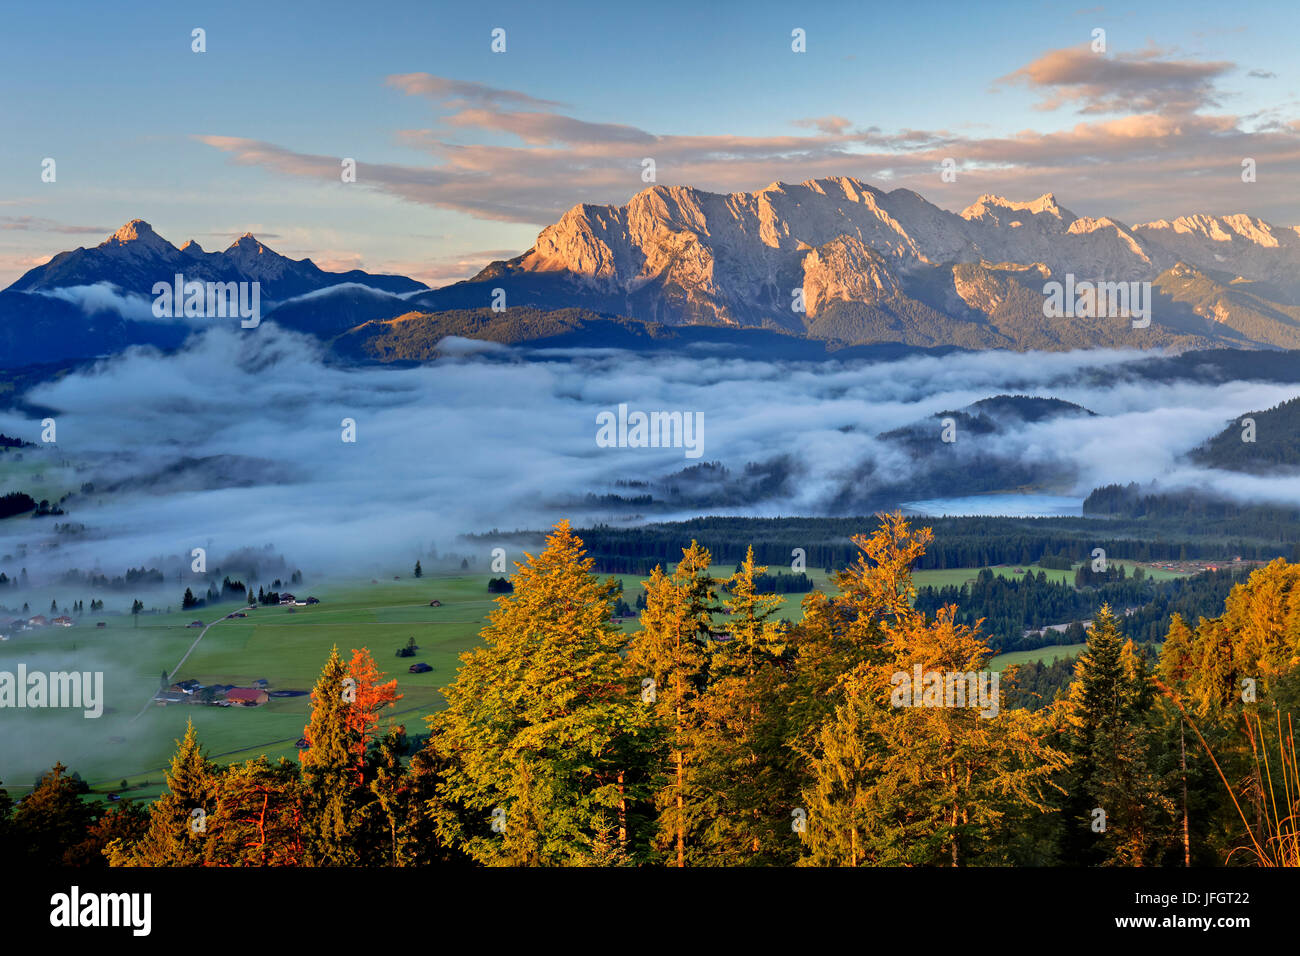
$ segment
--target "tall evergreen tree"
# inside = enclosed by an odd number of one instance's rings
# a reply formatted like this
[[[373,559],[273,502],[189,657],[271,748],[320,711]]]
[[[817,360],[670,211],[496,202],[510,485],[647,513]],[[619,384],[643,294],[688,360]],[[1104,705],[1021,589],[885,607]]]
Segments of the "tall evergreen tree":
[[[1119,635],[1118,623],[1108,605],[1103,605],[1088,633],[1087,645],[1078,660],[1067,709],[1071,731],[1071,751],[1076,764],[1071,779],[1071,799],[1067,805],[1066,842],[1079,857],[1071,862],[1097,862],[1133,866],[1149,865],[1172,833],[1174,806],[1153,762],[1156,734],[1151,713],[1155,688],[1146,665],[1131,642]],[[1095,829],[1104,818],[1105,830]]]
[[[304,736],[308,746],[300,752],[306,794],[304,863],[311,866],[358,865],[361,859],[353,834],[354,818],[364,801],[362,766],[366,743],[363,727],[368,718],[357,707],[361,692],[335,646],[311,694],[312,711]]]
[[[113,840],[106,851],[111,864],[117,866],[194,866],[202,864],[206,855],[207,826],[216,810],[214,798],[219,769],[204,755],[192,722],[188,720],[185,736],[181,739],[166,776],[167,790],[150,808],[148,829],[138,843],[132,844],[126,839]]]
[[[667,732],[667,760],[656,777],[659,834],[657,844],[672,865],[686,866],[688,841],[698,850],[689,832],[706,824],[705,815],[689,806],[702,795],[691,785],[699,748],[699,715],[694,711],[704,686],[707,654],[714,637],[712,614],[717,610],[715,582],[709,575],[711,553],[693,541],[670,576],[657,566],[645,582],[646,606],[640,617],[641,629],[631,641],[628,660],[631,674],[653,681],[654,693],[650,708]]]
[[[57,762],[53,768],[42,776],[38,784],[29,795],[20,801],[13,815],[14,841],[30,865],[55,866],[64,863],[67,851],[82,841],[93,818],[93,811],[80,797],[85,788],[79,778],[67,774],[67,767]]]
[[[540,555],[527,554],[512,580],[514,591],[501,597],[481,634],[482,646],[464,655],[455,683],[445,691],[449,706],[429,720],[443,764],[439,799],[429,803],[441,837],[481,863],[492,865],[557,865],[589,860],[610,814],[621,817],[621,843],[633,856],[644,851],[644,837],[638,833],[633,808],[644,796],[644,785],[632,775],[638,764],[639,737],[649,724],[620,656],[626,642],[621,630],[611,622],[616,588],[612,579],[598,580],[591,572],[594,563],[565,521],[556,525]]]
[[[704,860],[713,865],[769,865],[792,862],[798,852],[798,842],[792,838],[789,813],[796,803],[797,785],[789,749],[785,747],[786,725],[782,694],[787,685],[785,625],[776,616],[784,600],[778,596],[758,594],[758,580],[768,569],[755,565],[752,546],[724,587],[725,638],[720,634],[708,643],[708,682],[695,705],[698,751],[695,778],[700,796],[692,810],[707,822],[699,837]]]
[[[1068,757],[1050,744],[1050,722],[1043,715],[1021,710],[1004,710],[1000,683],[995,694],[987,664],[992,652],[973,629],[954,623],[955,608],[948,606],[932,622],[909,614],[887,623],[889,657],[878,663],[861,663],[844,682],[844,696],[831,719],[822,724],[806,796],[808,863],[815,865],[962,865],[1009,862],[1009,837],[1027,814],[1047,812],[1054,777],[1065,765]],[[918,670],[924,687],[914,687]]]

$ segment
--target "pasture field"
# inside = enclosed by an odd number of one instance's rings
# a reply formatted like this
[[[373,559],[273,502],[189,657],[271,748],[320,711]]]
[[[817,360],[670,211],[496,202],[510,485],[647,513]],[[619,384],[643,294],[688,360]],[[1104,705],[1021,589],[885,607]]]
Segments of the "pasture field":
[[[1039,661],[1046,664],[1052,663],[1057,659],[1075,656],[1082,652],[1086,645],[1082,643],[1050,646],[1031,650],[1010,652],[998,655],[992,658],[988,665],[990,669],[999,672],[1014,664],[1024,664],[1033,661]]]
[[[146,705],[160,685],[162,671],[176,666],[200,632],[184,625],[197,618],[207,623],[243,607],[237,601],[190,611],[139,615],[85,614],[75,627],[22,632],[0,645],[0,669],[14,671],[20,661],[31,670],[103,670],[105,715],[93,720],[69,710],[6,710],[0,779],[15,797],[27,791],[39,773],[59,759],[98,789],[114,789],[125,778],[134,797],[154,797],[161,789],[161,778],[188,720],[192,719],[209,754],[224,763],[265,755],[273,761],[282,756],[293,759],[309,712],[309,696],[275,697],[262,707],[218,707],[184,704]],[[453,681],[459,655],[474,646],[493,599],[486,590],[488,573],[359,584],[353,582],[299,589],[299,598],[311,593],[323,603],[297,608],[259,607],[245,619],[223,620],[213,626],[172,679],[246,686],[264,677],[273,691],[310,691],[334,645],[346,659],[354,648],[368,647],[379,669],[396,678],[402,698],[387,715],[406,724],[408,734],[424,733],[423,716],[444,706],[439,688]],[[395,652],[414,636],[419,649],[413,658],[397,658]],[[410,664],[428,662],[433,671],[410,675]],[[428,606],[435,597],[443,606]]]

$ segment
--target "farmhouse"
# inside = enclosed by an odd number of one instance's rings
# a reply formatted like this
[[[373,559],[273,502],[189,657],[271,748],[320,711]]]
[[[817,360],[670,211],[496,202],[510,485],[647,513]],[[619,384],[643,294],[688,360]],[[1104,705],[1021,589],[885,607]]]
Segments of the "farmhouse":
[[[270,695],[264,690],[253,688],[245,688],[233,687],[226,691],[225,698],[231,705],[250,706],[256,706],[267,703]]]
[[[48,625],[49,621],[44,615],[37,615],[28,619],[27,623],[29,627],[43,627]]]
[[[52,619],[51,624],[64,627],[70,627],[74,626],[74,622],[69,616],[59,616]]]

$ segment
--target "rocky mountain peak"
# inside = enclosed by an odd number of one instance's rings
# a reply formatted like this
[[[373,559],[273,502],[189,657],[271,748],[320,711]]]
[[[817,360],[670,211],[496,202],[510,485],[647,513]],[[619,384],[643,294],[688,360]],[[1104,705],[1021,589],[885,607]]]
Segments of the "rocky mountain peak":
[[[111,237],[100,244],[100,248],[121,250],[137,255],[141,254],[164,255],[175,251],[174,247],[155,232],[150,224],[142,219],[133,219],[117,230]]]

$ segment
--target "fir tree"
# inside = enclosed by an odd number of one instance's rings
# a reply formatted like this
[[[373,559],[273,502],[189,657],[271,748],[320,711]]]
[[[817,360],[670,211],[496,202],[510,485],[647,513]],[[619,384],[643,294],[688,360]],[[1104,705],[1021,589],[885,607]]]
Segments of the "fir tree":
[[[641,782],[628,776],[636,764],[638,739],[647,722],[620,655],[626,641],[611,620],[615,584],[595,577],[582,543],[562,521],[547,538],[546,549],[517,566],[513,592],[500,598],[482,633],[482,647],[463,655],[456,681],[446,692],[447,710],[430,718],[443,778],[439,799],[428,804],[442,839],[482,863],[497,865],[557,865],[584,861],[607,814],[623,819],[620,843],[634,856],[644,844],[631,809],[644,796]]]
[[[645,583],[646,607],[640,618],[641,628],[631,643],[628,661],[631,673],[653,681],[654,700],[650,708],[667,731],[668,757],[658,776],[659,844],[674,866],[686,866],[688,831],[702,826],[706,818],[688,805],[700,796],[691,785],[699,742],[696,703],[704,684],[707,652],[713,640],[712,615],[716,609],[715,583],[708,573],[711,553],[693,541],[670,576],[656,566]]]
[[[65,862],[65,852],[82,841],[93,818],[92,809],[80,799],[85,787],[76,775],[68,775],[66,766],[57,762],[50,771],[44,774],[32,792],[19,803],[13,815],[14,844],[31,865],[56,866]]]
[[[138,843],[131,845],[127,839],[115,839],[105,851],[113,865],[140,866],[200,866],[206,855],[207,828],[216,810],[214,800],[218,770],[204,755],[192,723],[188,721],[184,740],[177,741],[178,747],[166,776],[167,791],[150,808],[148,828]]]
[[[311,694],[311,717],[304,734],[308,747],[299,753],[306,789],[304,834],[305,838],[304,861],[309,866],[357,865],[361,858],[352,839],[353,818],[364,801],[362,763],[366,743],[363,728],[368,718],[356,711],[359,689],[353,682],[346,682],[348,670],[335,646]]]
[[[1078,659],[1068,707],[1072,753],[1076,761],[1071,781],[1071,800],[1067,807],[1067,844],[1075,847],[1082,859],[1133,866],[1149,864],[1172,826],[1174,808],[1150,759],[1154,736],[1150,713],[1156,690],[1146,666],[1131,643],[1120,636],[1117,622],[1108,605],[1102,606],[1089,632],[1087,646]],[[1104,812],[1105,831],[1093,830],[1100,810]]]

